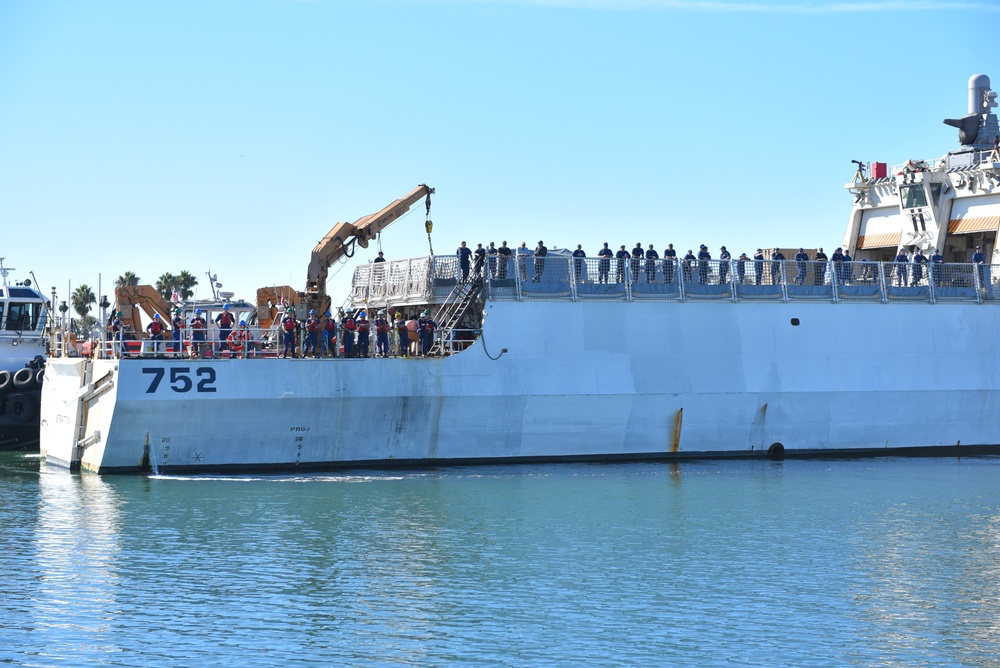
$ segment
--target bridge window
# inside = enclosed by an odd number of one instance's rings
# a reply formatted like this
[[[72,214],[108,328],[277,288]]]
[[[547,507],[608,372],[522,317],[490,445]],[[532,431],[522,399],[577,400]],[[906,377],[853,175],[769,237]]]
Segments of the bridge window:
[[[902,206],[905,209],[923,207],[927,206],[927,200],[922,185],[916,184],[917,185],[900,186],[900,194]]]
[[[37,303],[26,303],[10,302],[4,323],[4,329],[11,331],[25,331],[34,330],[37,326],[39,317],[41,310],[41,304]]]

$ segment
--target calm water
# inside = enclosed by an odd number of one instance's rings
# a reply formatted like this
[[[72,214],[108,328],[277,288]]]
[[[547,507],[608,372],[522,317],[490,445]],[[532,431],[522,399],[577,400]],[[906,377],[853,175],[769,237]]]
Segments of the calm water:
[[[0,661],[29,666],[438,665],[515,666],[812,666],[1000,666],[1000,459],[923,459],[536,466],[294,477],[180,478],[70,476],[23,455],[0,453]]]

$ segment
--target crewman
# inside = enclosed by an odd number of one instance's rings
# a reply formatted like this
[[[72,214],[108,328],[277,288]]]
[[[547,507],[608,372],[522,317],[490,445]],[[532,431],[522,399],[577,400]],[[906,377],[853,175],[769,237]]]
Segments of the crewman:
[[[310,312],[305,324],[305,334],[303,350],[303,357],[307,357],[311,351],[313,357],[319,357],[317,350],[320,325],[320,321],[314,308]]]
[[[357,329],[357,325],[354,316],[354,312],[352,308],[348,308],[344,316],[341,321],[341,329],[343,334],[344,358],[350,358],[354,356],[354,351],[355,337]]]
[[[760,285],[762,281],[764,272],[764,255],[762,249],[758,248],[753,256],[755,275],[755,285]]]
[[[736,270],[738,283],[741,285],[745,283],[746,264],[749,260],[749,258],[745,252],[742,252],[736,262]]]
[[[643,250],[640,242],[637,242],[631,253],[631,269],[632,283],[638,283],[640,267],[645,254]]]
[[[389,358],[389,338],[390,324],[386,317],[384,310],[379,310],[375,321],[376,339],[376,357]]]
[[[599,276],[599,283],[607,284],[610,267],[610,258],[612,258],[614,254],[609,247],[608,241],[603,243],[603,248],[599,250],[598,255],[600,259],[598,264]]]
[[[356,321],[357,327],[357,343],[359,356],[363,358],[369,357],[370,343],[370,336],[371,326],[368,320],[366,311],[362,310],[358,313]]]
[[[539,282],[544,271],[545,261],[545,257],[547,254],[547,248],[541,240],[540,240],[534,251],[534,273],[533,282]]]
[[[229,345],[230,357],[236,357],[242,356],[246,358],[248,354],[251,340],[251,334],[245,321],[241,320],[238,325],[238,328],[230,334],[227,340]]]
[[[674,277],[677,254],[672,243],[669,243],[667,248],[664,252],[663,270],[665,283],[669,284],[674,282]]]
[[[148,332],[150,341],[152,341],[152,350],[154,355],[159,356],[161,352],[160,343],[163,339],[164,329],[159,313],[155,313],[152,321],[147,325],[146,330]]]
[[[491,242],[486,250],[488,257],[488,270],[489,278],[493,279],[497,277],[497,264],[498,252],[494,242]]]
[[[429,310],[424,310],[421,316],[418,320],[418,329],[421,346],[421,351],[424,356],[428,355],[434,341],[434,333],[438,324],[431,318]]]
[[[730,267],[731,257],[731,253],[727,250],[726,246],[721,246],[720,250],[719,267],[720,284],[724,284],[728,282],[728,274]]]
[[[692,270],[696,260],[692,250],[690,248],[681,261],[681,265],[684,283],[689,285],[693,283],[692,276]]]
[[[232,328],[236,321],[236,319],[229,310],[230,306],[228,303],[223,305],[223,310],[220,314],[216,316],[215,321],[219,329],[220,350],[225,350],[228,346],[228,341]]]
[[[508,269],[508,265],[513,251],[507,246],[507,241],[503,240],[500,248],[497,249],[498,257],[498,279],[506,279]]]
[[[936,247],[930,259],[932,270],[932,279],[935,285],[940,285],[942,277],[942,271],[944,259],[942,254],[940,252]]]
[[[783,253],[776,246],[771,255],[771,284],[780,284],[782,280],[782,273],[781,275],[782,266],[785,260]]]
[[[581,279],[581,275],[586,256],[586,252],[582,249],[582,245],[578,244],[577,248],[573,251],[572,256],[574,259],[574,269],[576,282],[579,283]]]
[[[323,332],[323,354],[325,357],[328,353],[330,357],[336,357],[336,329],[337,325],[335,320],[331,316],[331,311],[326,311],[324,315]]]
[[[808,257],[807,253],[801,247],[794,257],[797,267],[796,283],[801,286],[803,285],[806,277]]]
[[[824,252],[822,247],[820,247],[814,258],[814,279],[815,285],[823,285],[828,257]]]
[[[467,282],[468,280],[470,269],[470,260],[472,253],[471,249],[468,248],[466,241],[462,241],[460,247],[457,249],[456,254],[458,258],[461,272],[461,278],[462,282]]]
[[[707,284],[709,276],[709,263],[712,258],[707,246],[702,243],[697,257],[698,263],[699,284]]]
[[[203,345],[205,341],[205,335],[207,326],[207,322],[202,315],[202,310],[198,307],[190,323],[192,342],[191,355],[195,357],[200,357],[203,353]]]
[[[615,257],[617,261],[616,266],[616,282],[621,283],[625,282],[625,269],[627,261],[631,256],[629,252],[626,249],[625,245],[621,245],[619,251],[616,252]]]
[[[911,280],[911,286],[918,286],[922,280],[924,265],[928,263],[927,257],[923,254],[921,249],[918,248],[912,260],[914,267],[913,265]]]
[[[652,283],[655,281],[657,260],[659,259],[659,255],[655,249],[653,244],[649,244],[645,254],[645,267],[646,283]]]
[[[482,279],[487,252],[479,242],[476,249],[473,253],[473,274],[475,279]]]
[[[980,289],[988,289],[990,280],[989,274],[985,262],[985,255],[981,250],[980,246],[976,246],[975,251],[972,257],[972,261],[976,268],[980,284]]]
[[[410,344],[409,331],[402,313],[398,310],[395,315],[395,326],[398,338],[397,356],[403,356],[409,356]]]
[[[904,248],[900,247],[896,257],[893,259],[896,264],[896,270],[897,286],[901,287],[907,285],[907,276],[909,259]]]
[[[172,339],[174,343],[172,345],[172,351],[179,356],[182,349],[182,344],[185,325],[185,320],[181,315],[181,311],[179,308],[175,310],[171,325],[172,327]]]
[[[298,324],[293,309],[290,305],[286,311],[285,315],[281,322],[283,333],[283,351],[279,358],[287,358],[290,351],[292,358],[297,358],[296,345],[296,332]]]
[[[114,318],[111,323],[111,328],[114,344],[114,353],[119,358],[127,356],[127,349],[125,341],[125,327],[123,317],[123,312],[119,310],[116,313]]]

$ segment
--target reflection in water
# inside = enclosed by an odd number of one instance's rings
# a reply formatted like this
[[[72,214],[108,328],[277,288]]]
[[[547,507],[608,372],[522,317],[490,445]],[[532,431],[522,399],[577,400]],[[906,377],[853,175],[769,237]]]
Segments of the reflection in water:
[[[112,622],[121,612],[116,600],[120,585],[119,556],[121,551],[119,501],[114,489],[98,476],[78,476],[61,469],[43,466],[40,473],[38,515],[35,532],[37,587],[30,613],[36,628],[36,639],[47,653],[82,651],[84,655],[94,652],[115,652],[114,635],[109,633]]]

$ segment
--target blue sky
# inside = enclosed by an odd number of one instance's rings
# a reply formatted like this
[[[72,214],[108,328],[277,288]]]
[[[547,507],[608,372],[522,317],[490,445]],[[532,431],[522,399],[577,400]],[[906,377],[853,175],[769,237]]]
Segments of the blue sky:
[[[186,0],[162,1],[0,0],[0,255],[22,275],[32,269],[45,291],[87,283],[110,294],[115,277],[130,270],[151,284],[163,272],[217,273],[225,288],[251,300],[262,285],[304,287],[311,250],[334,223],[372,213],[424,181],[433,187],[434,251],[451,255],[460,242],[527,242],[597,251],[602,242],[695,248],[701,243],[751,253],[757,246],[837,246],[853,200],[842,186],[853,177],[852,159],[893,163],[936,157],[957,146],[957,131],[940,121],[965,115],[968,77],[983,72],[1000,86],[1000,55],[988,45],[1000,22],[1000,8],[991,2],[781,2],[446,0]],[[381,247],[390,259],[428,254],[422,206],[383,232]],[[343,302],[353,265],[330,271],[334,304]],[[352,262],[374,258],[374,244]],[[210,296],[204,279],[197,296]]]

